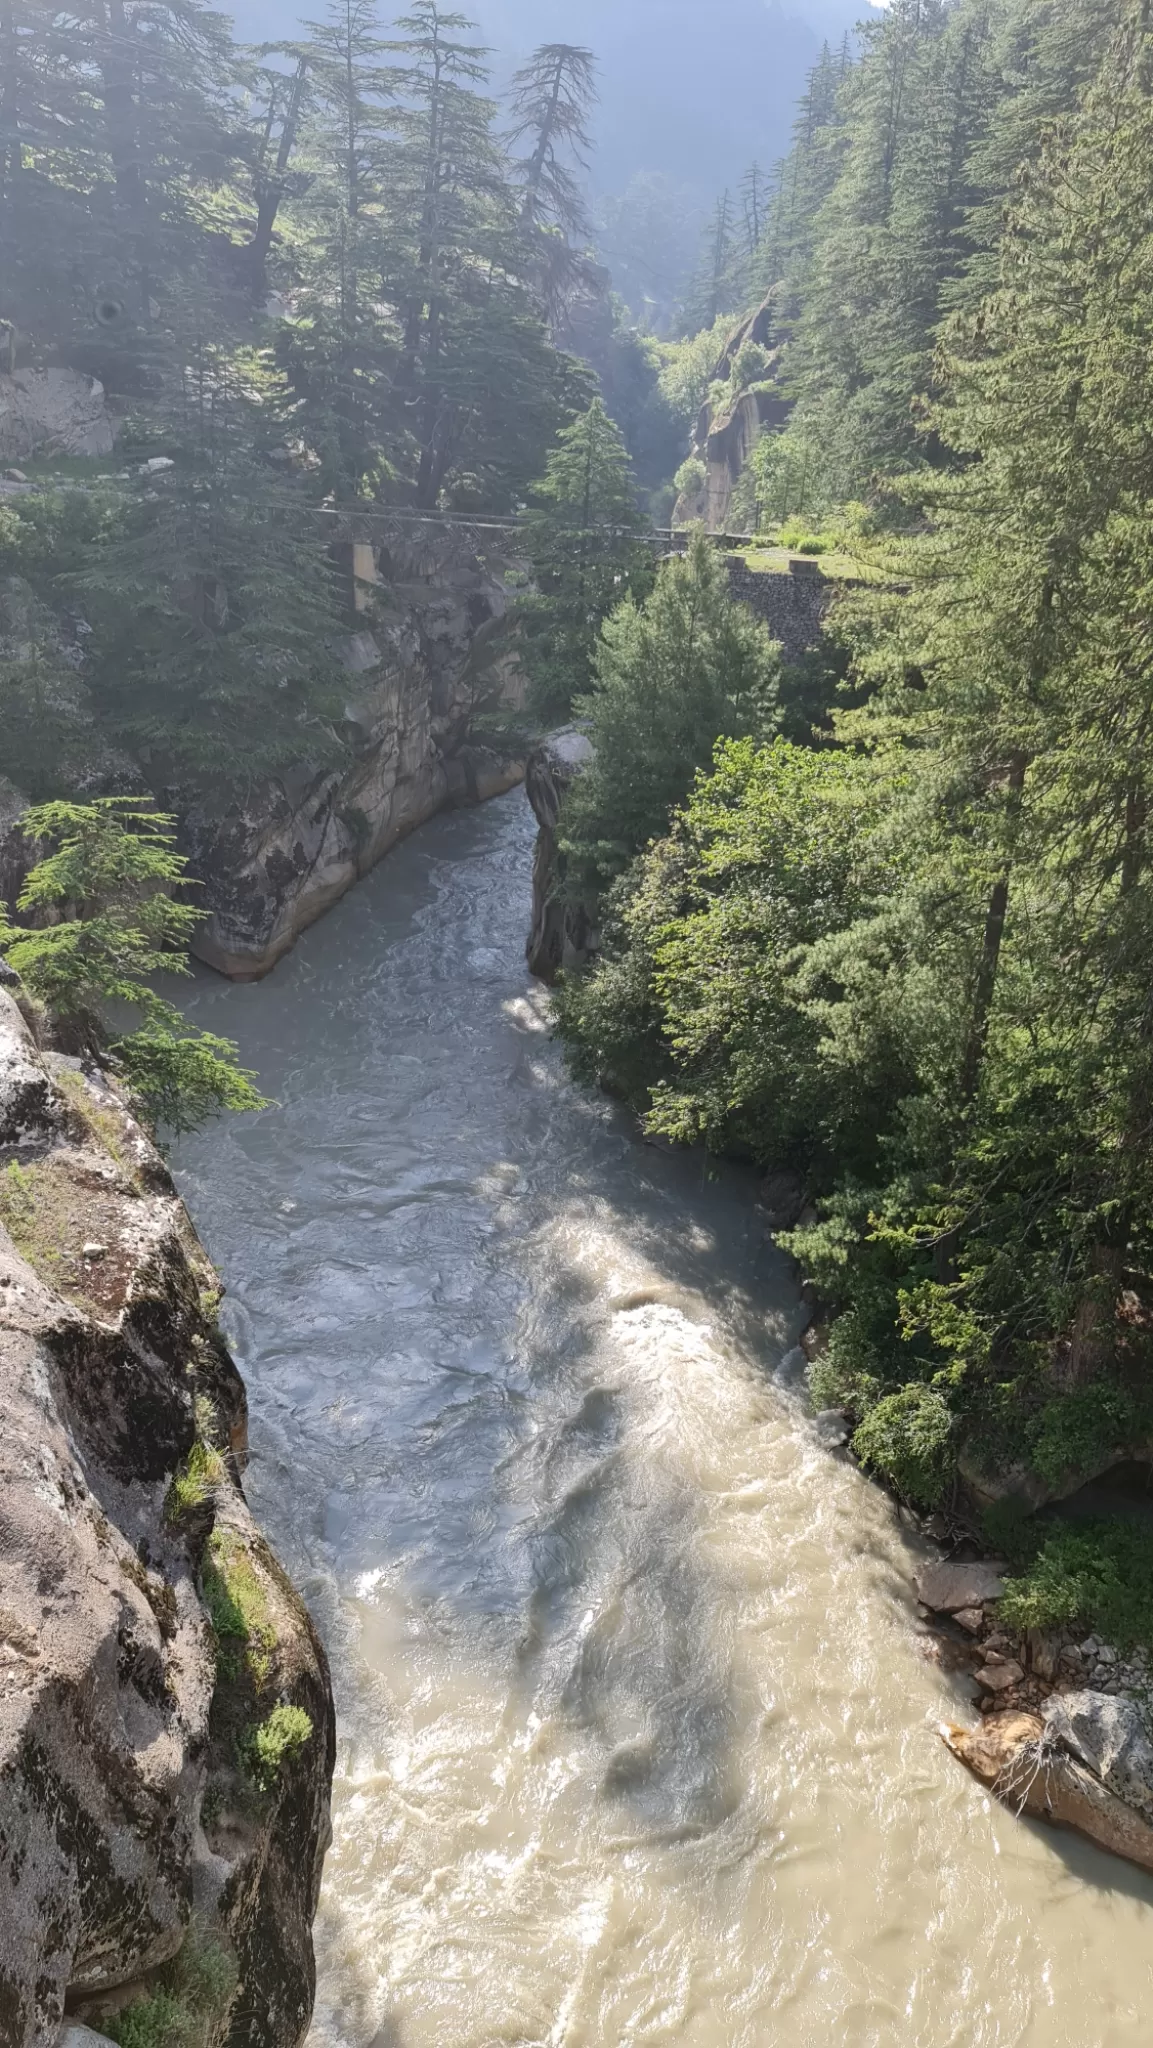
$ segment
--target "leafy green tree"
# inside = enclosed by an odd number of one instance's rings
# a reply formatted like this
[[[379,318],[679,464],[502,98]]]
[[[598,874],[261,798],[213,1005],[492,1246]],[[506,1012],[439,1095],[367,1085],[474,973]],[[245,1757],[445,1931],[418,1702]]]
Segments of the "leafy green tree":
[[[664,834],[672,810],[686,798],[697,771],[709,764],[717,738],[771,732],[775,724],[780,651],[756,617],[732,596],[726,564],[698,530],[686,555],[662,563],[653,592],[640,604],[630,596],[606,620],[594,656],[592,689],[575,705],[594,745],[595,761],[574,783],[563,808],[560,830],[568,890],[591,909],[646,843]]]
[[[661,393],[686,435],[695,424],[733,331],[733,323],[729,313],[723,313],[710,325],[703,328],[690,338],[679,342],[660,344],[661,365],[660,382]]]
[[[821,1216],[788,1240],[825,1297],[841,1309],[813,1393],[856,1412],[858,1454],[921,1504],[947,1497],[959,1471],[983,1486],[1023,1472],[1029,1486],[1065,1492],[1146,1438],[1153,1423],[1153,1375],[1144,1304],[1153,1296],[1153,888],[1145,770],[1153,692],[1147,617],[1153,550],[1149,492],[1153,275],[1140,223],[1153,202],[1153,38],[1143,6],[1123,7],[1099,75],[1074,114],[1050,132],[1003,222],[998,290],[950,327],[933,371],[940,394],[927,419],[948,461],[908,477],[897,496],[908,525],[877,552],[884,580],[842,602],[838,622],[864,702],[838,719],[839,746],[812,756],[724,751],[666,840],[653,847],[610,900],[603,962],[562,994],[562,1022],[585,1072],[609,1073],[658,1129],[802,1167]],[[622,724],[609,763],[626,754]]]
[[[88,805],[56,801],[31,808],[21,818],[21,830],[29,842],[53,846],[32,868],[16,909],[41,923],[15,923],[0,913],[0,948],[69,1041],[108,1057],[125,1078],[142,1112],[151,1122],[179,1133],[224,1110],[247,1111],[265,1106],[251,1075],[236,1064],[236,1047],[228,1040],[195,1030],[151,984],[160,972],[188,973],[187,946],[202,913],[171,893],[188,886],[185,860],[174,849],[172,820],[135,798],[110,798]],[[126,1006],[140,1016],[139,1028],[125,1033],[111,1018]]]
[[[562,431],[534,495],[538,501],[526,532],[526,552],[533,568],[538,593],[522,607],[522,621],[527,638],[533,707],[542,718],[566,716],[576,695],[588,687],[596,641],[607,615],[631,593],[643,596],[652,582],[652,553],[642,540],[644,522],[637,510],[633,477],[621,434],[599,397],[572,425]]]

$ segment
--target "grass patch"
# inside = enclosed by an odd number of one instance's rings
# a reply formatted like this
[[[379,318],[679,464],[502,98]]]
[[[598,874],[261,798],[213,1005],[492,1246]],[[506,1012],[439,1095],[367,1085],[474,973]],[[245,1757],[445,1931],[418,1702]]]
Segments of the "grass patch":
[[[159,1972],[149,1995],[98,2021],[101,2029],[120,2048],[205,2048],[216,2037],[219,2025],[237,1985],[237,1969],[232,1955],[218,1944],[191,1928],[178,1955]]]
[[[1050,1520],[1020,1524],[1012,1534],[1014,1574],[1008,1578],[998,1615],[1013,1628],[1048,1630],[1067,1628],[1094,1632],[1123,1651],[1153,1643],[1153,1539],[1146,1523],[1116,1520],[1065,1526]]]
[[[164,1507],[164,1519],[171,1527],[204,1504],[224,1474],[225,1468],[223,1457],[211,1443],[198,1439],[186,1459],[174,1475],[167,1492]]]
[[[225,1679],[236,1680],[247,1673],[258,1690],[267,1683],[271,1670],[271,1653],[277,1641],[264,1588],[242,1540],[231,1530],[217,1529],[210,1538],[202,1574],[202,1595],[215,1636],[218,1672]]]
[[[37,1195],[37,1168],[22,1168],[18,1162],[11,1162],[0,1177],[0,1219],[19,1250],[29,1257],[36,1234],[38,1206]]]
[[[249,1773],[259,1790],[269,1794],[274,1788],[286,1760],[301,1749],[312,1736],[313,1726],[310,1716],[302,1709],[292,1705],[283,1704],[276,1707],[262,1724],[251,1731],[242,1743],[242,1755]]]
[[[837,549],[813,558],[820,578],[835,582],[858,582],[882,584],[888,579],[882,572],[852,555]],[[748,548],[734,551],[753,573],[789,575],[791,559],[801,550],[790,550],[780,547],[754,545]]]

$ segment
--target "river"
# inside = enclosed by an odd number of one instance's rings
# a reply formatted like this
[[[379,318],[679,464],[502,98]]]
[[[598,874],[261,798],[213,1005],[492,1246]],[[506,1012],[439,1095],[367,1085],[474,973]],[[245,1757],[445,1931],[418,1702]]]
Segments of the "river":
[[[1153,2035],[1153,1882],[1081,1843],[1008,1816],[943,1751],[934,1724],[968,1709],[966,1685],[925,1658],[909,1587],[917,1556],[885,1496],[817,1442],[794,1384],[797,1293],[787,1265],[766,1240],[746,1179],[643,1144],[619,1109],[570,1085],[523,961],[533,821],[517,791],[481,810],[440,818],[394,853],[258,987],[199,979],[186,1006],[200,1024],[232,1034],[278,1105],[184,1140],[178,1162],[186,1196],[229,1289],[225,1321],[251,1392],[253,1505],[313,1608],[332,1655],[341,1729],[331,1848],[317,1933],[320,1982],[313,2048],[904,2048],[1135,2048]]]

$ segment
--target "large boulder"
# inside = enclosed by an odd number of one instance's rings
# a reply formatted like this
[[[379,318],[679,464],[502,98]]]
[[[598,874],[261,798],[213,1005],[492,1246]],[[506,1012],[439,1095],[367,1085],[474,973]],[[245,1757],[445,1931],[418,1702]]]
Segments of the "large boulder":
[[[255,1529],[240,1487],[247,1429],[244,1388],[214,1322],[215,1278],[162,1162],[111,1087],[73,1062],[40,1053],[8,989],[0,986],[0,1408],[0,1896],[0,2037],[7,2048],[51,2048],[65,2011],[99,2030],[102,2014],[146,1994],[156,1970],[177,1969],[191,1935],[221,1959],[219,2007],[199,2016],[205,2048],[223,2043],[238,2015],[251,2048],[296,2048],[308,2025],[314,1985],[310,1930],[327,1836],[334,1725],[325,1657],[303,1606]],[[275,1776],[260,1784],[238,1765],[250,1733],[288,1705],[296,1738]],[[260,1644],[219,1648],[208,1615],[220,1612],[220,1586],[239,1588]]]
[[[563,893],[557,825],[564,797],[572,782],[593,760],[593,746],[586,734],[575,728],[567,728],[546,738],[529,755],[525,776],[526,791],[539,827],[534,857],[531,925],[526,950],[530,971],[548,984],[555,982],[563,970],[581,964],[596,947],[591,919],[582,906],[568,902]]]
[[[993,1562],[975,1560],[970,1562],[940,1561],[922,1567],[915,1576],[917,1596],[925,1606],[937,1613],[955,1614],[999,1601],[1004,1591],[1003,1566]]]
[[[0,374],[0,467],[41,453],[98,457],[112,454],[118,427],[107,407],[103,385],[97,379],[68,368],[20,369],[12,375]]]

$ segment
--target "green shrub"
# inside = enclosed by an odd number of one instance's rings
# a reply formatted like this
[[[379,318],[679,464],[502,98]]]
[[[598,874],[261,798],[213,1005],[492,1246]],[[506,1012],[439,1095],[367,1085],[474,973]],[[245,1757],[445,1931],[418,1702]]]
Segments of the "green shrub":
[[[705,487],[708,472],[705,463],[700,457],[690,456],[679,467],[673,480],[678,496],[695,496]]]
[[[1067,1627],[1094,1631],[1122,1649],[1153,1641],[1153,1541],[1147,1524],[1117,1520],[1073,1526],[1051,1523],[1034,1526],[1035,1554],[1018,1574],[1010,1577],[998,1612],[1010,1628],[1048,1630]]]
[[[313,1725],[310,1717],[302,1708],[282,1703],[275,1708],[264,1722],[250,1733],[243,1746],[243,1755],[251,1776],[261,1791],[270,1792],[274,1788],[286,1759],[300,1750],[312,1735]]]
[[[170,1992],[159,1990],[149,1997],[135,2002],[123,2011],[102,2023],[110,2039],[119,2044],[119,2048],[181,2048],[189,2038],[188,2025],[191,2016],[180,1998]]]
[[[25,1249],[33,1233],[36,1216],[35,1185],[31,1169],[22,1168],[18,1162],[12,1160],[0,1178],[0,1219],[19,1248]]]
[[[901,1495],[923,1507],[937,1506],[946,1492],[952,1464],[953,1415],[941,1395],[925,1385],[912,1384],[878,1402],[857,1429],[851,1445],[861,1462],[889,1479]]]
[[[1120,1387],[1097,1384],[1076,1390],[1047,1404],[1040,1413],[1029,1449],[1030,1464],[1049,1485],[1063,1485],[1072,1477],[1093,1475],[1139,1433],[1135,1401]]]

